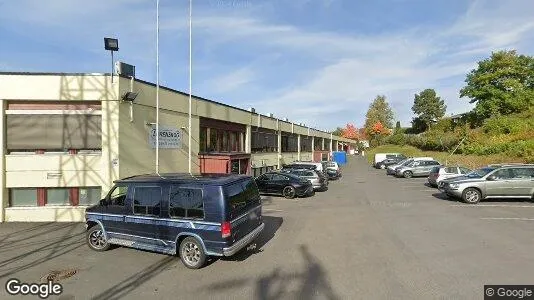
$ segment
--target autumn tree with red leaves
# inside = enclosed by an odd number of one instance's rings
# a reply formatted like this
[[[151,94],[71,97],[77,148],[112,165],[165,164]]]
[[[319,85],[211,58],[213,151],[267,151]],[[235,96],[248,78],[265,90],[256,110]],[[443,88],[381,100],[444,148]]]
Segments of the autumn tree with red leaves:
[[[344,129],[343,127],[342,133],[342,137],[354,140],[359,140],[359,133],[358,128],[357,128],[352,124],[348,123]]]

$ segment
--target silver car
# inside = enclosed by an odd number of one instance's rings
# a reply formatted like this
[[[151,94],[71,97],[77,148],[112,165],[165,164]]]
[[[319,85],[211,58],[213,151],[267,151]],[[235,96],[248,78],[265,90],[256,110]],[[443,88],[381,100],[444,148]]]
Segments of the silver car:
[[[534,165],[526,165],[503,165],[497,166],[493,165],[476,170],[464,176],[444,180],[440,189],[448,195],[455,198],[460,198],[465,202],[471,204],[475,204],[484,199],[495,198],[508,198],[529,199],[534,200]]]
[[[309,180],[312,184],[314,190],[317,191],[326,191],[328,188],[328,181],[323,174],[320,173],[320,171],[307,169],[282,169],[281,172],[283,172],[293,174],[298,176],[301,178]]]
[[[435,160],[415,160],[407,164],[399,167],[395,169],[395,176],[400,177],[409,178],[417,176],[428,176],[433,168],[442,164]]]

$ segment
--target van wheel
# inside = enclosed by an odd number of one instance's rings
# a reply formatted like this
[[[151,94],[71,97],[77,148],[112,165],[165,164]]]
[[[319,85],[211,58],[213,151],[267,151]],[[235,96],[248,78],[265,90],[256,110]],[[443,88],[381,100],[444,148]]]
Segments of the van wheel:
[[[86,232],[86,241],[89,247],[93,250],[101,252],[101,251],[105,251],[109,249],[111,245],[108,242],[105,237],[102,228],[98,225],[96,225],[92,227]]]
[[[183,263],[187,268],[194,269],[198,269],[204,266],[206,259],[206,255],[199,241],[195,238],[191,237],[187,237],[181,242],[180,247],[180,257]]]
[[[462,198],[465,203],[472,204],[477,204],[481,199],[481,192],[474,188],[468,188],[464,190],[462,194]]]
[[[288,199],[293,199],[295,197],[296,193],[295,188],[292,186],[286,186],[283,190],[283,196]]]
[[[405,171],[403,174],[404,177],[407,178],[411,178],[413,177],[413,173],[410,171]]]

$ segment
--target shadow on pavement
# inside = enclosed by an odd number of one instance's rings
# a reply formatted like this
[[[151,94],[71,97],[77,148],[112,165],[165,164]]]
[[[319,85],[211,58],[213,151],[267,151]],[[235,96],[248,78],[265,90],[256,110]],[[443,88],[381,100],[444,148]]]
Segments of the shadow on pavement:
[[[174,256],[167,256],[156,263],[147,267],[135,274],[127,278],[108,289],[93,297],[92,299],[95,300],[121,299],[140,286],[151,279],[159,274],[172,264],[175,263],[177,258]]]
[[[299,249],[304,261],[304,269],[300,272],[288,273],[276,268],[268,275],[263,276],[256,280],[248,279],[235,279],[222,282],[207,286],[207,289],[216,293],[223,290],[227,290],[238,289],[250,284],[255,286],[255,295],[254,299],[265,300],[270,300],[279,299],[283,296],[294,299],[311,299],[321,294],[325,299],[333,300],[334,299],[340,299],[330,285],[328,281],[326,272],[319,260],[309,253],[307,246],[301,244]],[[297,291],[290,291],[290,285],[298,285]]]
[[[263,252],[263,246],[269,242],[275,235],[275,234],[281,226],[283,222],[283,217],[266,216],[264,213],[263,220],[265,226],[260,236],[256,238],[255,242],[256,246],[255,249],[251,250],[244,249],[233,256],[221,258],[221,260],[230,261],[243,261],[252,255],[257,254]]]
[[[1,257],[0,264],[0,278],[11,276],[18,272],[32,268],[64,255],[80,247],[84,246],[84,235],[83,227],[78,223],[56,223],[52,225],[47,224],[29,227],[3,236],[0,248]],[[16,237],[15,240],[10,238]]]
[[[440,192],[436,193],[433,193],[432,196],[437,199],[442,200],[454,202],[457,202],[457,200],[453,198],[448,196],[444,193]]]

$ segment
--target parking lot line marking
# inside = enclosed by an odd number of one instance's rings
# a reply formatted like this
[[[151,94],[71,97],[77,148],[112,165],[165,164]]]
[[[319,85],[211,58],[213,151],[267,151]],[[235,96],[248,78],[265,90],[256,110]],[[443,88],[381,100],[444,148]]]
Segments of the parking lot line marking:
[[[283,212],[283,210],[273,209],[268,208],[264,208],[263,211],[270,211],[279,212]]]
[[[534,205],[508,205],[490,204],[477,205],[463,204],[454,204],[456,205],[451,205],[449,206],[456,207],[508,207],[527,208],[534,208]]]
[[[515,220],[530,221],[534,221],[534,218],[520,218],[502,217],[489,217],[485,218],[481,218],[479,219],[488,220]]]

